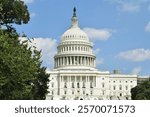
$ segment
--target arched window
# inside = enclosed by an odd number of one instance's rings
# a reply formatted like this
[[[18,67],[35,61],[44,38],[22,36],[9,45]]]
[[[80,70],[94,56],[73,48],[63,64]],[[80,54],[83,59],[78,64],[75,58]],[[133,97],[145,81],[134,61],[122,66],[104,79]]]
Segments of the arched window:
[[[122,86],[120,84],[119,89],[122,90]]]
[[[113,89],[114,90],[116,90],[116,86],[114,84]]]
[[[128,90],[128,86],[126,86],[126,90]]]
[[[54,87],[54,82],[52,82],[51,87]]]
[[[92,95],[93,93],[91,90],[90,94]]]
[[[77,50],[77,47],[75,45],[75,50]]]
[[[105,92],[103,90],[103,95],[105,95]]]
[[[64,86],[64,88],[67,88],[67,83],[65,81]]]
[[[77,88],[80,88],[80,86],[78,82],[77,84]]]
[[[74,83],[72,83],[72,88],[74,88]]]
[[[93,88],[93,84],[94,83],[90,82],[90,88]]]
[[[67,93],[66,89],[64,92],[65,96]]]
[[[85,82],[83,82],[83,88],[85,88]]]

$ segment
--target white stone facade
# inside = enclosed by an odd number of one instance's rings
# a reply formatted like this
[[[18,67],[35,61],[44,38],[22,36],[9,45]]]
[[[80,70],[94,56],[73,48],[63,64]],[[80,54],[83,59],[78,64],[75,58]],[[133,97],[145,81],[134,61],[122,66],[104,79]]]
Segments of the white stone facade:
[[[84,99],[88,100],[93,99],[129,99],[131,98],[131,94],[130,92],[131,88],[136,86],[137,84],[137,75],[128,75],[117,73],[113,73],[113,74],[108,71],[100,71],[96,69],[96,57],[93,53],[92,48],[93,48],[91,43],[86,33],[81,30],[78,25],[78,20],[76,14],[76,10],[74,7],[74,11],[72,19],[72,24],[70,28],[62,35],[60,44],[58,45],[57,49],[57,53],[54,57],[55,63],[54,68],[53,70],[48,72],[50,75],[49,90],[49,94],[47,95],[47,99],[55,99],[53,100],[60,99],[65,99],[63,100],[69,99],[76,100],[74,99],[80,100],[84,100]]]

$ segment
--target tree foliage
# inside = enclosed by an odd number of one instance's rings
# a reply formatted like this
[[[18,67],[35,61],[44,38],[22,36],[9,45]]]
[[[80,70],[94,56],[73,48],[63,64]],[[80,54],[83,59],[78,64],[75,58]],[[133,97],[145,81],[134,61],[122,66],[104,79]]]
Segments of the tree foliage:
[[[23,1],[19,0],[0,0],[0,25],[4,25],[8,26],[8,25],[13,23],[17,24],[28,23],[28,22],[30,18],[29,11],[28,13],[27,7],[24,3]]]
[[[150,100],[150,81],[146,81],[142,83],[131,89],[131,96],[132,100]]]
[[[28,47],[28,45],[29,41],[26,41],[20,42],[19,37],[19,35],[14,28],[9,24],[14,23],[18,24],[27,23],[29,20],[29,14],[26,6],[23,1],[17,0],[0,0],[0,22],[1,26],[4,25],[7,27],[5,29],[1,27],[0,28],[0,99],[45,99],[46,97],[48,86],[47,86],[49,74],[46,73],[46,68],[41,66],[41,60],[40,62],[41,52],[37,51],[35,47]],[[9,4],[10,4],[9,8],[7,8]]]

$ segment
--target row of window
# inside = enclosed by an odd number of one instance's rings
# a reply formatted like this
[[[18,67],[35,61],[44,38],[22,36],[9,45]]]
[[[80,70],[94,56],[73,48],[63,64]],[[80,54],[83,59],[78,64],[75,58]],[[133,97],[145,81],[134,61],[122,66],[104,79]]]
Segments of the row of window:
[[[77,90],[79,91],[73,91],[72,89],[71,94],[76,94],[74,93],[79,94],[88,95],[86,96],[90,95],[88,94],[93,95],[93,91],[90,91],[90,93],[85,91],[86,90],[81,91]],[[68,94],[66,93],[70,93],[66,91],[68,90],[64,90],[63,94],[66,95]],[[54,91],[50,91],[50,94],[53,95],[54,95]],[[123,93],[119,93],[118,97],[119,95],[120,97],[123,96]],[[105,91],[102,91],[102,95],[105,95]],[[115,95],[117,94],[115,94],[112,92],[111,91],[110,95],[112,95],[112,93]],[[126,95],[128,95],[127,93]]]
[[[79,82],[77,83],[72,83],[71,88],[76,88],[74,87],[79,88],[86,88],[84,81],[82,84],[82,87]],[[64,88],[67,88],[67,83],[65,81],[64,86]],[[91,81],[90,86],[90,88],[93,88],[93,83]]]
[[[90,43],[89,42],[77,41],[70,41],[68,42],[61,42],[59,46],[61,46],[70,44],[74,44],[81,45],[79,44],[86,45],[90,45]]]
[[[58,51],[59,52],[74,51],[80,51],[91,52],[92,51],[89,47],[77,46],[67,46],[65,47],[59,48]]]
[[[71,88],[76,88],[74,87],[79,88],[86,88],[85,82],[82,83],[82,84],[78,82],[76,83],[72,83]],[[93,88],[95,86],[93,84],[95,83],[90,82],[90,88]],[[123,86],[121,84],[119,87],[119,90],[123,90]],[[66,81],[64,84],[64,88],[67,88],[68,87]],[[118,87],[114,85],[113,88],[113,90],[116,90],[117,88]],[[105,84],[103,82],[102,84],[102,88],[105,88]],[[129,88],[129,86],[125,86],[125,90],[128,90]],[[53,88],[54,87],[54,83],[51,83],[51,87]],[[109,90],[111,90],[111,86],[109,86]],[[132,88],[134,86],[131,85],[130,87]],[[82,86],[81,87],[81,85],[82,85]]]
[[[84,36],[80,35],[81,36],[73,35],[69,35],[62,37],[67,39],[74,38],[79,38],[86,39],[88,37]]]
[[[92,76],[89,76],[88,78],[85,76],[70,76],[72,77],[67,76],[63,76],[62,78],[61,76],[61,82],[69,82],[71,79],[71,82],[76,82],[74,81],[79,82],[89,82],[87,81],[92,82],[96,82],[96,77]]]
[[[133,81],[116,81],[118,80],[114,81],[110,80],[112,81],[109,81],[109,83],[113,82],[114,83],[118,82],[123,83],[123,82],[128,83],[133,83]]]
[[[81,90],[76,91],[72,90],[71,93],[72,94],[80,94],[81,96],[81,94],[89,96],[87,95],[93,95],[93,91],[91,89],[90,93],[89,91],[86,92],[85,90],[79,91]],[[66,95],[69,93],[67,90],[64,90],[63,94]],[[54,95],[54,91],[50,91],[50,94],[53,95]],[[102,91],[102,95],[105,95],[105,91]]]
[[[121,84],[119,87],[119,90],[123,90],[123,86]],[[129,86],[125,86],[125,90],[129,90]],[[116,90],[117,88],[117,86],[113,86],[113,90]],[[109,86],[109,90],[111,90],[111,86]],[[134,87],[132,86],[131,84],[130,88]]]

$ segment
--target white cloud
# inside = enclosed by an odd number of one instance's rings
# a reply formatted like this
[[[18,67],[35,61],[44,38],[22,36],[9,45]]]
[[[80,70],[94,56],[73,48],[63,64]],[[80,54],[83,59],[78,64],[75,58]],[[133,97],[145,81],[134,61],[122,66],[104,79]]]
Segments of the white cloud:
[[[97,58],[96,60],[96,64],[97,66],[103,64],[104,63],[104,59],[102,58]]]
[[[132,74],[138,75],[142,70],[142,68],[141,67],[137,67],[133,69],[131,73]]]
[[[100,50],[98,47],[97,49],[93,50],[93,52],[95,55],[99,54]]]
[[[115,3],[117,6],[117,8],[120,8],[118,9],[124,12],[130,12],[131,13],[136,12],[140,10],[142,6],[146,5],[150,3],[150,0],[105,0],[111,3]]]
[[[149,4],[148,9],[150,12],[150,6]]]
[[[43,61],[43,65],[47,67],[49,68],[47,69],[49,69],[53,68],[54,60],[53,58],[56,53],[56,45],[57,47],[56,41],[55,39],[47,38],[34,38],[33,40],[31,39],[33,46],[34,44],[37,48],[37,50],[41,50],[42,51],[41,53],[42,55],[41,60]],[[27,39],[23,37],[19,38],[22,40],[26,40]]]
[[[90,39],[101,40],[105,40],[109,39],[112,35],[112,31],[110,30],[105,29],[101,29],[89,28],[88,27],[86,28],[82,29],[86,32]]]
[[[36,16],[36,14],[34,13],[30,13],[30,17],[32,18]]]
[[[35,1],[33,0],[21,0],[24,1],[26,3],[33,3]]]
[[[125,3],[121,5],[120,4],[119,8],[121,11],[128,12],[136,12],[140,10],[140,5],[138,4],[129,3]]]
[[[146,49],[148,50],[141,48],[139,49],[131,50],[119,53],[120,54],[116,57],[118,57],[122,59],[129,60],[129,61],[138,62],[148,60],[150,60],[150,49]]]
[[[145,28],[145,31],[150,32],[150,21],[149,21]]]

